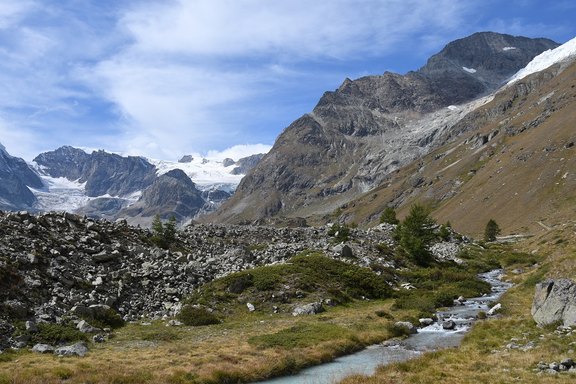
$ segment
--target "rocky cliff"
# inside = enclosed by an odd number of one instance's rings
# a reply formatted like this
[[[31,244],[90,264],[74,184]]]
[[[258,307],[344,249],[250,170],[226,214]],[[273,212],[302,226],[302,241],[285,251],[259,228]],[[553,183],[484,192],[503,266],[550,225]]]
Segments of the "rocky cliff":
[[[42,188],[43,184],[38,175],[30,169],[24,160],[9,155],[5,148],[0,144],[0,209],[8,210],[21,209],[29,209],[36,202],[36,198],[28,187],[37,188]]]
[[[228,222],[248,222],[272,216],[295,216],[327,215],[364,193],[382,184],[398,169],[443,144],[451,129],[465,115],[488,100],[474,100],[492,91],[544,50],[556,47],[556,43],[546,39],[530,39],[492,33],[478,33],[449,44],[420,70],[402,75],[389,73],[352,80],[347,79],[336,91],[324,94],[313,111],[296,120],[279,136],[273,148],[241,182],[235,195],[210,219]],[[465,102],[456,108],[451,105]]]

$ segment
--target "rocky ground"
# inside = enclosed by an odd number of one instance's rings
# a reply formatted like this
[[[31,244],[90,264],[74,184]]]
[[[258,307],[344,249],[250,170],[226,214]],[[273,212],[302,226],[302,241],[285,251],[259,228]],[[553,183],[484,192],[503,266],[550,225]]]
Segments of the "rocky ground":
[[[382,250],[393,245],[392,234],[394,227],[386,224],[367,230],[352,229],[347,243],[337,243],[329,233],[329,227],[313,228],[278,228],[254,226],[191,225],[177,232],[176,239],[168,250],[153,245],[151,230],[129,226],[125,221],[110,222],[64,213],[50,213],[35,215],[23,211],[14,213],[0,213],[0,315],[8,321],[59,322],[74,307],[82,308],[107,304],[114,309],[126,320],[174,316],[181,308],[180,301],[200,285],[226,274],[263,265],[281,263],[303,250],[320,250],[330,257],[341,259],[363,266],[381,265],[394,267],[393,257]],[[436,246],[439,257],[458,249],[453,245]],[[6,334],[10,326],[5,322]]]

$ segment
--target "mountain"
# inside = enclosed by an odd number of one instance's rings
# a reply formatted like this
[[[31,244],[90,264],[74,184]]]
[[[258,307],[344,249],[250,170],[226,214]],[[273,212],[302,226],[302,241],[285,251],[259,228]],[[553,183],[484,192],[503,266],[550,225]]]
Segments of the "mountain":
[[[80,149],[68,146],[64,146],[55,150],[40,154],[34,160],[36,170],[42,178],[44,186],[33,190],[34,208],[41,211],[62,210],[110,220],[125,218],[132,223],[148,225],[156,214],[164,218],[174,215],[180,223],[215,210],[230,196],[243,176],[242,172],[238,173],[232,172],[242,167],[243,171],[250,169],[262,155],[255,155],[232,162],[236,167],[226,167],[223,161],[185,156],[178,162],[149,160],[142,157],[118,155],[101,150],[88,153]]]
[[[535,39],[485,32],[475,34],[448,44],[442,51],[431,57],[423,68],[403,75],[387,72],[379,76],[369,76],[354,80],[346,79],[338,89],[324,94],[312,112],[300,117],[281,133],[271,150],[241,182],[235,194],[209,220],[234,223],[251,222],[272,216],[305,217],[329,215],[360,195],[372,190],[388,180],[399,169],[444,144],[462,118],[490,100],[490,94],[544,50],[556,48],[559,44],[547,39]]]
[[[163,219],[168,219],[174,215],[178,222],[182,222],[195,216],[203,207],[206,203],[202,195],[190,178],[181,169],[174,169],[158,177],[149,188],[145,189],[138,201],[129,207],[119,212],[118,217],[124,217],[131,218],[130,222],[137,222],[145,224],[149,224],[154,216],[158,215]]]
[[[28,187],[38,188],[42,188],[43,185],[41,180],[36,173],[31,170],[23,159],[11,156],[6,150],[4,146],[0,144],[0,209],[7,210],[30,209],[32,205],[36,203],[36,198]]]
[[[576,120],[576,38],[556,50],[541,54],[549,57],[555,55],[556,59],[546,61],[550,66],[538,72],[541,66],[529,65],[535,69],[501,89],[492,100],[464,117],[453,128],[447,142],[424,157],[400,170],[387,182],[344,207],[341,214],[348,220],[358,222],[377,222],[379,213],[387,206],[393,206],[404,216],[410,205],[417,202],[427,204],[434,208],[434,214],[440,222],[450,221],[455,229],[477,236],[481,235],[488,220],[494,219],[506,233],[525,234],[537,234],[562,227],[576,215],[574,203],[576,196],[576,132],[573,125]],[[565,48],[571,48],[571,54],[559,55]],[[544,57],[536,57],[535,62],[542,61]]]
[[[106,195],[117,196],[125,196],[143,189],[152,184],[156,177],[156,168],[144,158],[131,156],[125,157],[100,150],[88,154],[82,150],[67,146],[38,155],[33,161],[38,165],[44,173],[54,178],[63,177],[71,181],[76,180],[80,183],[85,183],[85,189],[87,196],[94,197]]]

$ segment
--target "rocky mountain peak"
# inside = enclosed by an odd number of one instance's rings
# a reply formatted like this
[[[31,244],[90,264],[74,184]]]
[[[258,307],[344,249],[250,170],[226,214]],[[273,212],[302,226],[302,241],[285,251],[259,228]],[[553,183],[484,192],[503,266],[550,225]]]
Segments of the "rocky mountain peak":
[[[271,151],[241,182],[235,194],[220,210],[214,219],[228,222],[249,221],[280,214],[306,217],[311,214],[328,215],[357,196],[366,193],[389,178],[393,172],[445,142],[446,132],[468,112],[477,107],[472,101],[493,91],[544,50],[554,48],[559,45],[548,39],[532,39],[494,33],[478,33],[448,44],[420,69],[403,75],[387,72],[382,75],[362,77],[356,80],[346,79],[337,90],[324,93],[313,111],[297,119],[280,135]]]

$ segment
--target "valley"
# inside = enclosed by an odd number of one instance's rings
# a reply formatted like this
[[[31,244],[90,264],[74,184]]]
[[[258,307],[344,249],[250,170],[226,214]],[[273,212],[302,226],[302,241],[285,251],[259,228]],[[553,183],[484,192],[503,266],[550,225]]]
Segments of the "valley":
[[[296,373],[374,345],[410,345],[410,335],[434,327],[457,333],[471,328],[458,347],[428,351],[408,360],[381,366],[372,375],[352,374],[341,383],[383,383],[572,382],[576,371],[576,282],[576,172],[576,107],[576,38],[560,45],[551,40],[481,32],[449,43],[418,70],[346,79],[336,90],[325,92],[313,110],[296,119],[279,136],[269,152],[236,159],[208,159],[186,154],[178,163],[64,146],[38,155],[29,163],[0,148],[0,384],[41,383],[248,383]],[[511,288],[494,302],[487,300],[493,288],[479,274],[500,269]],[[442,314],[465,306],[482,300],[469,322],[444,318]]]

